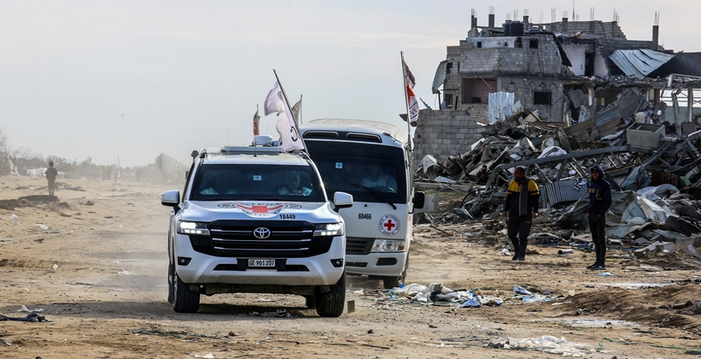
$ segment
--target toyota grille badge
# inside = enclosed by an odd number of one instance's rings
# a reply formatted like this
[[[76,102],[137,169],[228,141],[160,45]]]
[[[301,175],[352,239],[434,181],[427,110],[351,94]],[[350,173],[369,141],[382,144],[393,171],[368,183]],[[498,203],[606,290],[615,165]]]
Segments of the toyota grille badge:
[[[257,227],[253,232],[254,237],[258,239],[266,239],[270,237],[271,233],[270,229],[269,229],[265,227]]]

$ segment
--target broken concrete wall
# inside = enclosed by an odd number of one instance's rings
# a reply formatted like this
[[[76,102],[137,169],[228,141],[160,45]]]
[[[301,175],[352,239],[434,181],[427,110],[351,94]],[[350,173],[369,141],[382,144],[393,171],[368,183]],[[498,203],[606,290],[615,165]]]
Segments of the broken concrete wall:
[[[450,110],[438,111],[420,110],[419,123],[415,130],[414,137],[414,143],[415,149],[414,154],[415,164],[419,162],[425,155],[432,155],[441,161],[449,156],[470,151],[470,146],[481,138],[487,127],[477,123],[477,119],[485,119],[489,116],[487,104],[473,104],[469,110]]]
[[[582,44],[566,43],[562,45],[563,49],[566,53],[572,64],[570,70],[576,75],[581,76],[585,76],[585,72],[587,63],[586,52],[593,52],[593,45],[587,44]]]
[[[593,39],[576,41],[576,39],[568,39],[562,39],[562,47],[573,65],[568,68],[574,73],[579,76],[592,76],[604,77],[608,75],[608,69],[606,65],[605,60],[600,51],[598,46]]]
[[[466,48],[471,48],[471,45],[462,45],[460,46],[449,46],[447,49],[446,77],[443,84],[443,90],[444,96],[443,100],[446,104],[446,109],[454,109],[459,108],[460,102],[460,88],[462,84],[462,77],[459,73],[460,65],[459,61],[461,52]],[[461,41],[462,44],[465,41]]]
[[[540,24],[540,26],[547,30],[555,32],[564,33],[571,35],[581,33],[583,37],[600,37],[626,39],[626,37],[621,28],[617,23],[617,21],[608,22],[604,22],[600,20],[593,20],[591,21],[567,21],[567,27],[566,32],[563,27],[563,22],[555,22],[547,24]],[[594,31],[592,33],[592,27]]]
[[[515,95],[515,101],[520,101],[522,106],[533,111],[537,111],[541,120],[548,122],[562,122],[563,114],[563,109],[566,99],[563,95],[564,91],[564,86],[562,81],[558,79],[530,78],[526,78],[515,76],[503,76],[498,78],[497,85],[498,91],[513,92]],[[536,92],[549,92],[551,105],[539,104],[535,104],[535,96]]]
[[[520,47],[504,47],[480,48],[476,46],[460,53],[461,74],[468,77],[477,76],[514,75],[534,75],[552,77],[558,77],[563,75],[562,59],[554,38],[549,35],[532,35],[520,37]],[[505,41],[503,36],[498,38],[470,39],[477,43],[484,41]]]

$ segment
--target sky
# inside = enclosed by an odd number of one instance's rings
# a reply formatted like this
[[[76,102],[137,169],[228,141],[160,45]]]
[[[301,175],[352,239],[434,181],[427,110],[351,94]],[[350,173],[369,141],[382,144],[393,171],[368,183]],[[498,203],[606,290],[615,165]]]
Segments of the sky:
[[[656,12],[659,12],[660,44],[676,51],[701,52],[701,41],[695,17],[701,7],[699,0],[677,0],[672,7],[661,1],[641,0],[538,1],[504,0],[489,2],[446,0],[429,1],[393,0],[204,1],[160,0],[68,1],[0,0],[0,127],[11,150],[47,157],[56,156],[79,162],[89,159],[99,165],[142,166],[153,162],[161,152],[186,164],[193,149],[230,145],[248,145],[252,140],[252,117],[260,105],[262,133],[276,137],[276,115],[263,116],[263,101],[275,83],[275,69],[291,104],[303,97],[301,123],[325,117],[378,120],[406,127],[398,115],[405,112],[400,51],[416,79],[415,94],[435,109],[439,105],[431,87],[437,64],[446,58],[446,47],[456,45],[466,37],[473,8],[480,25],[486,25],[492,5],[497,25],[528,13],[532,22],[551,22],[553,11],[558,22],[565,11],[570,19],[590,20],[592,8],[596,20],[611,21],[615,12],[624,33],[631,40],[650,40]]]

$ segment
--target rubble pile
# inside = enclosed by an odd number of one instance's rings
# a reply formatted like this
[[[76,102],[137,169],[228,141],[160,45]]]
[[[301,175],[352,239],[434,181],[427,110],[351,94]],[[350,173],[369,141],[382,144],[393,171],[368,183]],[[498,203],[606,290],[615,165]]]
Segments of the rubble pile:
[[[638,248],[634,255],[643,256],[648,253],[672,248],[700,258],[701,232],[701,134],[696,123],[685,122],[678,126],[660,122],[661,107],[648,102],[644,93],[633,87],[624,89],[617,99],[589,119],[574,124],[542,122],[536,112],[525,110],[491,125],[487,136],[474,143],[468,152],[449,157],[441,164],[432,158],[423,160],[416,174],[419,187],[422,180],[439,182],[445,185],[469,185],[460,207],[447,214],[429,221],[458,222],[481,220],[493,227],[498,227],[498,215],[506,197],[505,186],[513,177],[513,168],[524,166],[529,177],[539,185],[541,196],[541,216],[545,216],[552,235],[567,243],[582,243],[572,239],[588,234],[587,218],[589,169],[595,165],[601,165],[614,192],[613,204],[609,210],[606,233],[610,244]]]

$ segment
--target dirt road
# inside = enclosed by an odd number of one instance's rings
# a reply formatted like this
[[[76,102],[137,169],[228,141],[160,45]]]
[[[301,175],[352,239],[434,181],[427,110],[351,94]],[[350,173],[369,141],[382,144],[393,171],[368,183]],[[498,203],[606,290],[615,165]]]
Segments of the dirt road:
[[[303,297],[259,294],[237,294],[203,297],[200,311],[195,314],[174,314],[166,300],[166,235],[169,209],[160,205],[160,194],[168,188],[137,184],[58,179],[60,205],[35,203],[25,207],[16,198],[46,193],[44,178],[6,177],[0,178],[0,314],[16,319],[29,315],[21,307],[44,310],[39,313],[47,322],[0,321],[0,358],[222,358],[259,357],[263,358],[354,357],[392,358],[437,357],[483,358],[562,357],[562,353],[595,358],[672,358],[682,354],[701,355],[701,316],[690,313],[685,303],[701,300],[701,260],[672,252],[641,260],[631,259],[625,251],[609,251],[608,277],[583,269],[593,261],[593,255],[579,250],[568,256],[557,256],[558,247],[535,248],[523,263],[501,254],[503,235],[483,228],[480,223],[416,227],[407,282],[428,285],[435,282],[454,289],[478,290],[485,296],[499,296],[504,302],[501,306],[466,308],[445,302],[417,303],[380,289],[381,281],[350,277],[347,299],[355,302],[355,311],[334,319],[317,317],[315,311],[305,308]],[[525,302],[512,291],[516,285],[556,300]],[[560,339],[559,345],[545,339]]]

